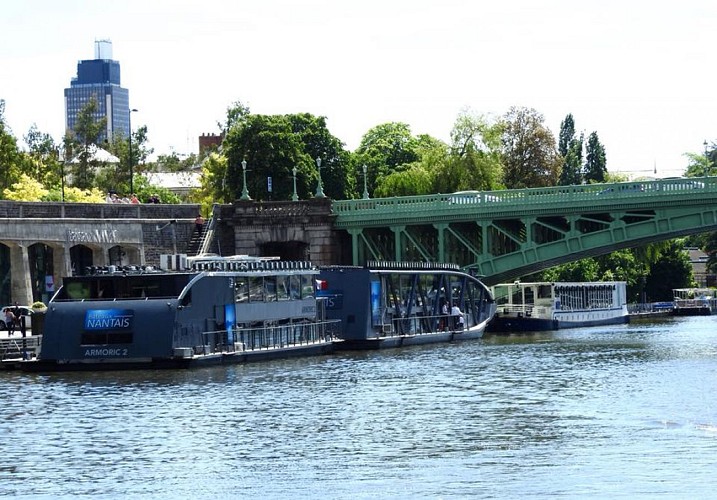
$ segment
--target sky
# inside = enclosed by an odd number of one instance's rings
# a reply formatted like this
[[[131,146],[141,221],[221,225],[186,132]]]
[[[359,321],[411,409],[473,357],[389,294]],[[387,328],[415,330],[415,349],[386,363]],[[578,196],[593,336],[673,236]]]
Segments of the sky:
[[[94,40],[111,39],[114,59],[121,63],[121,85],[129,90],[133,129],[146,124],[150,146],[159,154],[198,152],[198,135],[218,132],[228,107],[239,100],[255,114],[309,113],[326,117],[329,131],[353,151],[370,128],[389,122],[406,122],[414,135],[427,134],[448,142],[456,118],[464,111],[496,120],[513,106],[532,108],[541,113],[557,140],[561,122],[571,112],[578,132],[596,132],[606,151],[608,171],[641,176],[681,176],[688,163],[685,152],[703,153],[705,142],[717,141],[714,63],[717,38],[717,3],[713,0],[654,1],[608,0],[405,0],[123,0],[119,2],[80,0],[0,0],[0,98],[6,101],[5,119],[19,143],[33,124],[59,141],[64,133],[64,90],[76,74],[78,60],[94,58]]]

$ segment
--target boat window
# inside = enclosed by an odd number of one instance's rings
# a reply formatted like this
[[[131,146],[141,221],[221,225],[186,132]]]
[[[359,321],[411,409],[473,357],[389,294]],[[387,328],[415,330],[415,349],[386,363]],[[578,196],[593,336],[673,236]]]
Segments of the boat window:
[[[248,280],[244,278],[237,278],[235,281],[235,300],[237,303],[246,302],[249,300],[249,295]]]
[[[277,296],[278,300],[289,300],[288,285],[288,277],[282,275],[276,277],[276,286]]]
[[[263,277],[259,276],[249,276],[249,296],[250,302],[264,302],[264,292]]]
[[[133,341],[133,336],[132,332],[115,332],[93,331],[82,332],[81,339],[81,345],[106,345],[127,344],[131,344]]]
[[[552,286],[550,285],[539,285],[538,288],[538,298],[543,299],[548,298],[552,298]]]
[[[300,293],[301,287],[301,280],[299,275],[290,275],[289,278],[289,293],[291,299],[301,299]]]
[[[306,298],[310,298],[314,296],[314,275],[301,275],[301,297],[302,299]]]
[[[264,279],[265,296],[265,300],[270,302],[278,300],[277,299],[276,280],[276,276],[266,276]]]
[[[69,299],[77,300],[86,299],[90,298],[90,282],[71,282],[66,284],[64,288],[66,292]]]

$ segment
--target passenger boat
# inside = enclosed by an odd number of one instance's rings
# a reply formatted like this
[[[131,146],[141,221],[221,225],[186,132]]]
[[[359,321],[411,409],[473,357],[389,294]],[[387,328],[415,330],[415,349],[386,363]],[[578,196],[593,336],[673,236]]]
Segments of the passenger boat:
[[[626,297],[626,282],[521,282],[517,281],[493,286],[492,291],[496,301],[497,310],[495,316],[488,327],[488,331],[499,333],[554,330],[569,328],[627,323],[629,319]]]
[[[715,290],[708,288],[681,288],[677,289],[673,289],[673,304],[672,315],[679,316],[711,315],[713,310],[717,305],[717,300],[714,296]]]
[[[318,296],[327,298],[326,308],[327,318],[340,320],[343,328],[341,338],[336,344],[336,349],[375,349],[480,338],[494,313],[495,306],[489,290],[476,276],[463,272],[455,265],[419,263],[372,261],[361,267],[337,266],[321,268]],[[454,314],[449,311],[455,305]],[[443,312],[444,303],[448,312]]]
[[[67,277],[49,302],[40,352],[36,360],[24,363],[21,368],[29,370],[59,370],[186,367],[198,365],[239,363],[261,360],[328,353],[333,350],[333,340],[338,331],[338,321],[325,319],[325,299],[316,297],[317,268],[307,262],[287,262],[272,258],[202,256],[186,259],[186,265],[173,266],[177,271],[146,268],[99,268],[84,276]]]

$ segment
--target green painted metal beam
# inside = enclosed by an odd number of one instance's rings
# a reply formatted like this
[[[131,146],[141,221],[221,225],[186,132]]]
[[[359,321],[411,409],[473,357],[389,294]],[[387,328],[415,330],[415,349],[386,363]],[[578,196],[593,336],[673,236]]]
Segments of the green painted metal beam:
[[[558,264],[643,244],[717,229],[717,177],[635,182],[486,192],[475,195],[438,195],[362,200],[335,201],[332,205],[336,228],[347,230],[351,235],[354,264],[361,264],[361,258],[401,260],[408,256],[413,260],[427,260],[435,255],[439,261],[450,260],[460,265],[476,267],[488,284],[506,281]]]

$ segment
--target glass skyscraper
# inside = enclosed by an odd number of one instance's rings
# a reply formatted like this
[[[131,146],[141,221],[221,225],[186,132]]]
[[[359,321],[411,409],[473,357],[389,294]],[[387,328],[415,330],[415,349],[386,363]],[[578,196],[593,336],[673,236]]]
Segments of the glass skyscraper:
[[[128,90],[120,86],[120,63],[112,59],[112,46],[110,41],[106,40],[95,41],[95,59],[79,61],[77,67],[77,76],[71,80],[71,86],[64,90],[66,127],[67,131],[73,130],[79,113],[94,95],[98,105],[95,119],[107,118],[106,129],[99,139],[100,143],[113,138],[129,137],[129,101]]]

